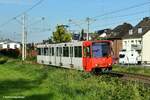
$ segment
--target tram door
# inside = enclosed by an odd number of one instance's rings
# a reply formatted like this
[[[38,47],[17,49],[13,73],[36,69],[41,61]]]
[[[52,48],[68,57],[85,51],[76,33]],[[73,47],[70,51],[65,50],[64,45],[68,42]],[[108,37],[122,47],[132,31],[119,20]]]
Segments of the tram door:
[[[86,71],[91,71],[92,62],[91,51],[91,46],[90,45],[88,46],[84,46],[83,49],[83,66]]]
[[[56,50],[56,65],[61,66],[62,66],[62,47],[57,47]]]

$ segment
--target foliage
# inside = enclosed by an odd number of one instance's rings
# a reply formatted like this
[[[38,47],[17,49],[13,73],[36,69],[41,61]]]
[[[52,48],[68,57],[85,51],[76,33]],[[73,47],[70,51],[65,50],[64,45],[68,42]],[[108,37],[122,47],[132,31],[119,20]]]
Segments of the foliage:
[[[18,58],[20,54],[20,53],[19,49],[2,49],[1,51],[0,49],[0,54],[4,56],[6,56],[14,58]]]
[[[70,33],[69,33],[64,25],[58,25],[56,28],[56,30],[57,31],[53,32],[53,39],[55,43],[67,42],[71,41],[71,37]]]
[[[97,40],[107,40],[109,38],[104,37],[106,38],[102,37],[98,37]]]
[[[81,33],[80,41],[84,41],[85,40],[84,37],[84,28],[83,30],[82,28]]]
[[[146,67],[142,66],[144,67],[140,66],[132,65],[126,66],[114,65],[113,68],[114,71],[118,71],[127,72],[138,74],[149,75],[150,77],[150,68],[148,67]]]
[[[80,71],[68,69],[58,68],[49,66],[45,66],[36,64],[29,64],[25,62],[23,63],[18,60],[16,60],[3,65],[0,65],[0,99],[3,99],[3,96],[25,96],[25,100],[78,100],[149,100],[150,98],[149,94],[150,92],[150,87],[145,86],[145,85],[135,81],[136,82],[129,82],[131,81],[125,82],[121,81],[116,77],[111,77],[107,75],[97,76],[92,75],[89,73],[87,73]]]
[[[43,40],[43,44],[47,44],[46,43],[48,44],[53,43],[52,38],[52,37],[48,38],[47,40]]]
[[[27,56],[26,60],[29,61],[36,62],[36,56]]]
[[[34,48],[34,43],[28,43],[27,46],[27,50],[34,50],[35,46]]]
[[[8,60],[8,58],[6,57],[0,57],[0,64],[3,64],[7,62]]]

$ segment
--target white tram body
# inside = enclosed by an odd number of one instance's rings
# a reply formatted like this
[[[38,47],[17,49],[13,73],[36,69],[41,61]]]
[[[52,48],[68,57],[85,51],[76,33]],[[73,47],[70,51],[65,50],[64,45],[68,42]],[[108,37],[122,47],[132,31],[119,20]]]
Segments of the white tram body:
[[[51,65],[64,67],[65,68],[73,68],[79,70],[83,70],[82,59],[82,42],[73,42],[69,43],[65,43],[53,44],[49,44],[39,45],[36,47],[40,50],[38,50],[38,54],[39,54],[41,55],[37,55],[37,62],[41,64]]]

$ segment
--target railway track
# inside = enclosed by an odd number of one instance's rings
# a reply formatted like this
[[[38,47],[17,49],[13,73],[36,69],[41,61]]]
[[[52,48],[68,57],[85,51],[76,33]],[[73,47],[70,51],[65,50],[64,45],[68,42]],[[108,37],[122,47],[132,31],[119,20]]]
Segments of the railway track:
[[[131,73],[123,72],[122,72],[113,71],[109,73],[109,75],[118,77],[122,80],[127,80],[136,81],[140,81],[138,82],[144,83],[150,85],[150,76],[138,74]]]

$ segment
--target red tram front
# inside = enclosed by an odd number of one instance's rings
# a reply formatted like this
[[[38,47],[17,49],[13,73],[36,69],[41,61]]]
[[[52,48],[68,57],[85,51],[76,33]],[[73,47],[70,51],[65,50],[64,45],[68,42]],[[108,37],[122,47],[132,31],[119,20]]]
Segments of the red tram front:
[[[85,71],[89,72],[95,70],[100,70],[98,71],[107,70],[111,70],[112,68],[112,61],[113,63],[112,56],[112,50],[111,41],[103,40],[99,41],[84,41],[83,44],[83,66]]]

